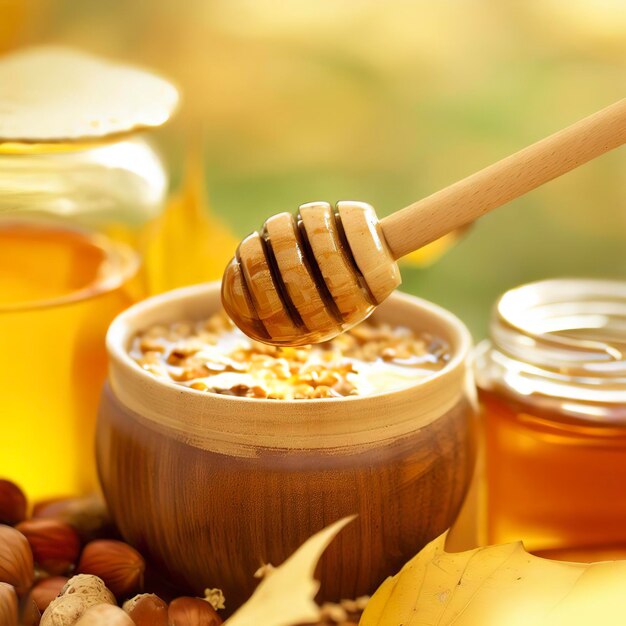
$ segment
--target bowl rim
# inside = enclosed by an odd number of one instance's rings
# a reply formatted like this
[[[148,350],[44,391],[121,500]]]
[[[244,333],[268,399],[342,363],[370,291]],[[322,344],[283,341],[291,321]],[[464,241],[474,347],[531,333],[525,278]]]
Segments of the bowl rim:
[[[196,390],[159,378],[144,370],[133,360],[127,349],[134,333],[152,324],[193,318],[211,314],[220,307],[220,284],[216,282],[185,287],[149,298],[122,312],[111,325],[106,339],[109,356],[109,375],[101,412],[102,419],[107,420],[107,403],[117,405],[117,413],[127,420],[137,421],[152,429],[194,446],[224,454],[253,457],[265,450],[324,450],[337,455],[344,450],[356,451],[368,449],[384,441],[395,441],[431,424],[453,410],[475,409],[476,400],[470,364],[471,340],[469,332],[458,318],[438,306],[406,294],[395,293],[382,303],[378,311],[392,323],[401,323],[414,328],[423,321],[424,328],[447,339],[452,347],[452,358],[442,369],[409,385],[372,394],[314,400],[277,400],[240,397]]]
[[[396,290],[384,301],[390,304],[397,303],[404,303],[418,308],[432,318],[437,318],[444,322],[453,341],[447,341],[454,349],[450,360],[440,369],[425,377],[398,388],[362,395],[308,399],[276,399],[241,397],[194,389],[169,380],[156,377],[139,366],[130,355],[128,349],[130,322],[148,312],[177,300],[194,299],[203,294],[208,295],[215,291],[220,292],[220,280],[178,288],[146,298],[124,310],[115,317],[108,329],[106,337],[106,348],[109,357],[116,365],[131,369],[153,385],[166,388],[181,393],[205,397],[220,398],[220,402],[251,403],[259,405],[313,405],[361,402],[377,398],[395,395],[400,391],[418,388],[442,379],[464,364],[470,356],[473,344],[471,334],[463,322],[455,315],[442,307],[424,299]]]

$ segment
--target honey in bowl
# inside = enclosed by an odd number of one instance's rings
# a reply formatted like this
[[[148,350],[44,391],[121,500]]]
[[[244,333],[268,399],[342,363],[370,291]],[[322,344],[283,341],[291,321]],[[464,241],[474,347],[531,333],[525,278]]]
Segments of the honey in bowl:
[[[441,369],[449,359],[449,349],[444,341],[425,332],[417,332],[404,327],[366,321],[323,344],[294,347],[280,347],[264,344],[246,337],[223,313],[216,313],[208,319],[196,322],[184,321],[167,325],[155,325],[140,333],[133,339],[130,354],[143,369],[155,375],[197,390],[244,397],[294,400],[365,395],[405,387]]]

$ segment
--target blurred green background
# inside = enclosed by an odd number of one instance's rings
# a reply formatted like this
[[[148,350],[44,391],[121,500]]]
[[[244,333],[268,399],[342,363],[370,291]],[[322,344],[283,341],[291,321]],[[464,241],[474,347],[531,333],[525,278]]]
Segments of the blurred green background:
[[[204,137],[206,187],[211,210],[239,236],[259,226],[267,215],[313,200],[359,199],[372,203],[382,217],[626,95],[626,2],[622,0],[414,0],[289,0],[142,0],[0,0],[0,43],[5,50],[36,42],[70,43],[92,52],[149,66],[175,79],[186,98],[177,120],[158,136],[173,173],[173,188],[181,184],[186,142],[190,138]],[[623,150],[607,155],[484,218],[446,254],[428,266],[405,264],[403,289],[443,305],[462,317],[478,339],[486,333],[490,305],[503,290],[528,281],[566,275],[626,277],[626,154]]]

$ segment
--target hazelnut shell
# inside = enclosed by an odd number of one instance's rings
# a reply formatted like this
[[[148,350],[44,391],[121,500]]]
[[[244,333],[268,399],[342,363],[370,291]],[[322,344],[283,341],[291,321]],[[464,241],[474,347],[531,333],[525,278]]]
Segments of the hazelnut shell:
[[[143,579],[145,568],[145,562],[143,558],[136,550],[126,543],[115,540],[95,540],[86,545],[81,555],[78,567],[79,573],[90,574],[100,577],[113,594],[120,598],[128,597],[141,590],[143,586]]]
[[[18,599],[14,588],[9,584],[0,582],[0,624],[3,626],[17,626],[18,622]]]
[[[8,480],[0,479],[0,523],[10,525],[14,525],[25,519],[27,508],[27,500],[21,489],[14,483]]]
[[[221,626],[222,620],[211,605],[206,601],[198,598],[188,597],[179,597],[172,601],[169,606],[168,613],[171,626]]]
[[[95,495],[81,498],[71,498],[55,499],[38,502],[34,505],[32,517],[37,518],[56,519],[66,522],[76,529],[83,542],[87,542],[97,538],[107,537],[115,532],[114,527],[104,502],[99,496]]]
[[[32,551],[26,537],[16,529],[5,525],[0,525],[0,582],[8,583],[14,587],[19,596],[23,594],[32,586],[34,576],[34,567]]]
[[[52,600],[54,600],[61,592],[63,588],[68,581],[67,577],[59,576],[52,576],[41,580],[34,585],[29,594],[41,612],[44,612]]]
[[[27,539],[31,547],[35,563],[51,575],[66,574],[78,559],[81,545],[79,536],[73,527],[62,521],[51,519],[30,519],[15,526]]]
[[[154,594],[140,594],[125,602],[123,608],[132,619],[136,626],[170,626],[168,615],[168,605],[160,598]]]
[[[30,595],[21,602],[19,622],[20,626],[37,626],[40,624],[41,612]]]

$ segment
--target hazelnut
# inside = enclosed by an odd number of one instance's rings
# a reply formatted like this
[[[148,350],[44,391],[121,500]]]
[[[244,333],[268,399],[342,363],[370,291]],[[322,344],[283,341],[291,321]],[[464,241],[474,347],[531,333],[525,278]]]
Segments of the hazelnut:
[[[34,570],[33,557],[29,543],[24,535],[10,526],[0,525],[0,582],[8,583],[14,587],[18,595],[22,595],[31,587],[34,577]]]
[[[115,533],[114,527],[104,502],[99,496],[94,495],[81,498],[68,498],[43,501],[35,504],[32,517],[37,518],[58,519],[72,526],[78,533],[83,542],[87,542],[97,538],[108,537]]]
[[[80,551],[80,538],[73,527],[62,521],[51,519],[31,519],[20,523],[16,527],[27,539],[31,547],[35,563],[51,575],[65,574],[77,561]]]
[[[10,525],[14,525],[25,519],[27,507],[27,501],[25,496],[21,489],[15,484],[8,480],[0,479],[0,523]]]
[[[54,576],[52,577],[45,578],[36,583],[30,592],[30,596],[40,611],[43,613],[53,599],[54,600],[61,592],[68,580],[66,577],[60,576]]]
[[[20,626],[37,626],[40,624],[41,612],[34,601],[29,595],[21,602],[19,622]]]
[[[59,596],[50,602],[41,619],[40,626],[74,626],[75,622],[92,606],[103,604],[115,605],[115,599],[112,593],[107,589],[102,580],[95,576],[87,575],[78,575],[71,578],[63,587]]]
[[[107,604],[101,604],[90,607],[75,623],[75,626],[136,626],[128,614],[119,607]]]
[[[95,540],[86,545],[79,560],[78,572],[99,576],[117,597],[127,597],[134,593],[142,588],[145,568],[145,562],[143,558],[136,550],[126,543],[115,540]]]
[[[180,597],[172,601],[169,606],[168,613],[171,626],[218,626],[222,624],[222,620],[218,615],[213,607],[206,601],[198,598],[186,597]]]
[[[170,626],[168,618],[168,605],[160,598],[154,594],[140,594],[125,602],[123,608],[132,619],[136,626]]]
[[[17,626],[18,622],[18,599],[14,588],[9,584],[0,582],[0,624],[3,626]]]

